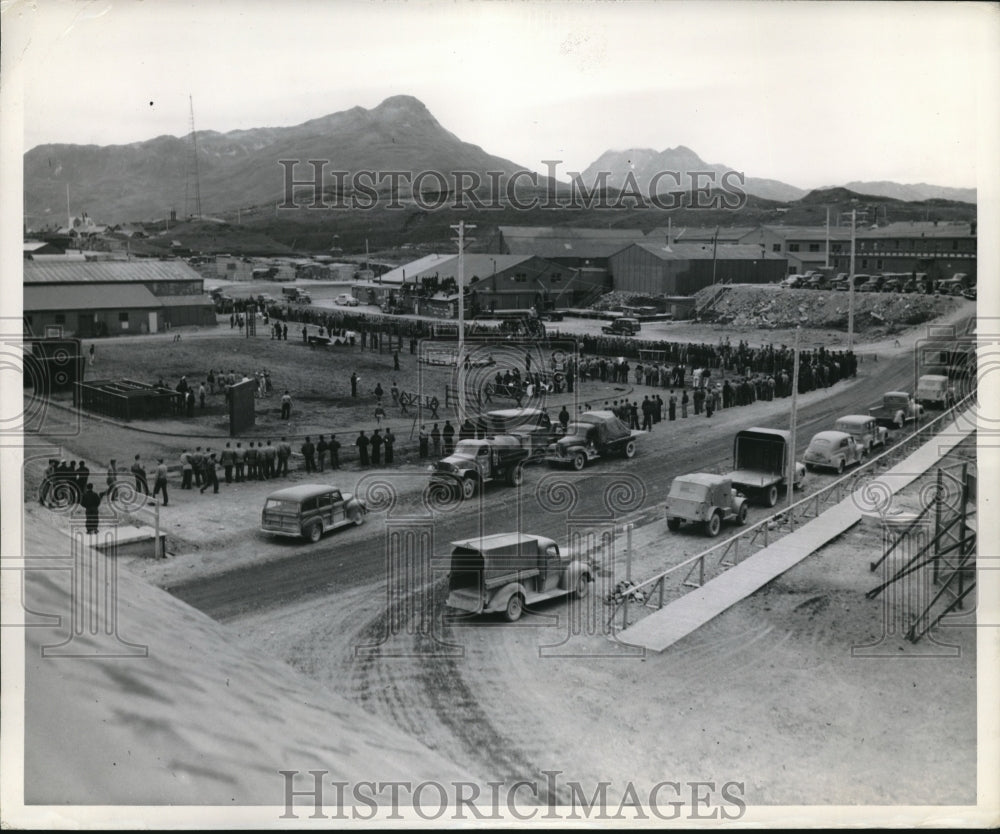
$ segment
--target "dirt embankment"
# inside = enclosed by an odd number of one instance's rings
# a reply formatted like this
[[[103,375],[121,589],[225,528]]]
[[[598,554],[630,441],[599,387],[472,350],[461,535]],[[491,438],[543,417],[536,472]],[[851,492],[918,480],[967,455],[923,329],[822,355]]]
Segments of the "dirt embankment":
[[[828,290],[802,290],[782,288],[777,286],[731,285],[720,291],[719,287],[705,288],[695,295],[698,308],[709,306],[703,318],[742,327],[773,329],[799,326],[817,328],[843,328],[847,326],[849,314],[849,293]],[[901,332],[904,328],[919,324],[952,312],[963,301],[954,297],[896,293],[867,293],[855,292],[854,297],[854,332],[865,334],[870,339]],[[711,297],[717,293],[719,297],[713,302]]]

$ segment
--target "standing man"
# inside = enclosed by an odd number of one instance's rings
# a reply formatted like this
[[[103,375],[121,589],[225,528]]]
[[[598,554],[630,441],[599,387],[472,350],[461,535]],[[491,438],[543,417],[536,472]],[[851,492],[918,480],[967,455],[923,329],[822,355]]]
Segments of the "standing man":
[[[676,413],[677,399],[673,389],[670,390],[668,405],[668,418],[671,422],[676,420]]]
[[[90,472],[84,460],[80,460],[77,467],[76,474],[78,495],[82,496],[85,492],[86,486],[89,481]]]
[[[444,454],[445,456],[449,456],[452,452],[454,448],[454,439],[455,431],[454,427],[450,422],[450,420],[446,420],[442,433]]]
[[[182,469],[182,480],[181,489],[191,489],[192,485],[193,469],[191,455],[187,449],[181,453],[180,458]]]
[[[109,501],[112,501],[116,498],[118,486],[118,474],[117,470],[116,459],[111,459],[106,474],[106,484],[107,488],[106,493],[109,497]]]
[[[155,472],[155,478],[153,494],[154,499],[162,490],[163,496],[163,506],[168,506],[167,479],[167,467],[163,458],[158,458],[157,466]]]
[[[209,387],[210,393],[214,395],[215,393],[215,386],[216,378],[214,372],[214,370],[210,368],[207,376],[207,380]]]
[[[329,450],[331,462],[331,469],[340,469],[339,452],[341,446],[340,442],[336,440],[335,434],[331,434],[329,445]]]
[[[289,391],[286,389],[281,399],[281,418],[287,421],[290,417],[291,407],[292,403]]]
[[[359,451],[360,466],[365,467],[369,466],[369,440],[365,435],[364,430],[361,430],[355,444]]]
[[[234,452],[235,480],[238,484],[243,481],[245,476],[245,460],[246,452],[242,447],[240,442],[237,442]]]
[[[351,387],[351,396],[356,399],[357,396],[357,389],[359,378],[356,373],[352,371],[350,379]]]
[[[423,459],[427,458],[428,454],[429,435],[425,425],[421,425],[419,432],[419,457]]]
[[[86,531],[89,535],[98,533],[99,520],[98,509],[104,494],[95,492],[92,484],[88,482],[80,501],[85,510]]]
[[[688,410],[689,396],[685,387],[682,392],[681,403],[681,418],[687,418],[688,414]]]
[[[316,446],[318,471],[321,472],[324,470],[324,460],[328,449],[328,445],[323,435],[320,435]]]
[[[204,410],[206,403],[206,394],[207,394],[204,381],[199,384],[198,395],[201,409]]]
[[[271,443],[269,438],[263,451],[265,467],[264,468],[264,475],[265,479],[273,479],[275,475],[276,449]]]
[[[57,462],[55,459],[49,459],[48,464],[42,479],[39,496],[39,503],[43,506],[48,506],[48,498],[52,490],[55,477]],[[113,459],[110,465],[114,465]],[[109,469],[109,477],[111,470]]]
[[[305,464],[305,470],[307,473],[314,472],[316,468],[315,463],[315,447],[308,435],[304,443],[301,448],[301,452],[304,458]],[[284,463],[286,475],[287,473],[287,457]],[[284,437],[282,440],[284,445]]]
[[[247,470],[247,480],[258,480],[259,451],[251,440],[245,454],[245,459]]]
[[[394,371],[400,371],[399,353],[397,349],[393,353]],[[93,347],[90,348],[93,350]]]
[[[89,348],[89,363],[92,367],[94,365],[96,360],[95,351],[95,345],[91,344]]]
[[[276,453],[277,459],[277,464],[276,477],[288,476],[288,464],[291,453],[291,447],[286,437],[282,437],[277,447]],[[309,467],[307,461],[307,467],[306,471],[312,471]],[[306,438],[307,442],[310,438]]]
[[[136,454],[131,470],[135,479],[135,486],[137,493],[141,492],[148,497],[149,491],[146,475],[146,471],[141,462],[141,456]]]
[[[204,466],[205,456],[199,445],[190,457],[195,486],[201,486],[203,481],[202,471]]]
[[[384,444],[384,450],[385,454],[384,458],[386,465],[392,464],[394,460],[393,448],[395,440],[395,436],[391,433],[391,429],[387,427],[385,431]]]
[[[228,484],[232,483],[232,477],[235,460],[235,454],[231,448],[231,444],[227,442],[220,456],[220,461],[223,467],[224,471],[225,482]]]
[[[442,436],[437,423],[434,423],[431,430],[430,435],[433,453],[434,457],[439,458],[441,455],[441,440]]]
[[[383,443],[383,439],[380,432],[380,429],[376,429],[373,433],[370,444],[371,448],[371,464],[378,467],[381,463],[381,451]]]

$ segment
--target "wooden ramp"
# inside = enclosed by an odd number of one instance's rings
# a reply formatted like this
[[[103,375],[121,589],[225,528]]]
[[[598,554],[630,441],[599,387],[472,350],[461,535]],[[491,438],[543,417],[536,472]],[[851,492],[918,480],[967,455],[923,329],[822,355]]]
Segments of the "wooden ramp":
[[[616,639],[623,643],[661,652],[766,584],[847,530],[861,519],[863,502],[852,495],[794,531],[711,580],[617,634]],[[966,414],[944,428],[942,432],[878,478],[894,495],[922,475],[975,429],[974,415]]]

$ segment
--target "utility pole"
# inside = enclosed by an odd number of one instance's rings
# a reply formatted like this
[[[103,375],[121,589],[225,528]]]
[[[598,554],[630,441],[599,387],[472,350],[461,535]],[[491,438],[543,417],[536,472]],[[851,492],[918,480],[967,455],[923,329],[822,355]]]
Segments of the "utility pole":
[[[849,306],[848,329],[848,341],[847,350],[853,350],[854,325],[855,262],[856,254],[855,224],[856,220],[856,210],[852,210],[851,223],[851,248],[849,278]]]
[[[195,182],[195,216],[200,220],[202,216],[202,210],[200,192],[200,182],[198,166],[198,154],[194,116],[193,105],[193,97],[189,95],[191,132],[193,159],[193,170]]]
[[[720,228],[718,225],[713,240],[713,253],[712,276],[712,285],[714,286],[716,282],[717,249],[717,244]]]
[[[458,410],[458,418],[460,422],[464,422],[465,416],[465,380],[464,357],[464,253],[465,229],[475,229],[476,225],[466,225],[463,220],[456,225],[449,227],[457,232],[458,256],[457,287],[458,291],[458,348],[456,358]]]
[[[796,434],[797,412],[798,386],[800,362],[799,345],[801,326],[797,326],[795,335],[793,372],[789,456],[787,478],[787,484],[788,506],[791,507],[794,502],[794,486],[796,470]]]

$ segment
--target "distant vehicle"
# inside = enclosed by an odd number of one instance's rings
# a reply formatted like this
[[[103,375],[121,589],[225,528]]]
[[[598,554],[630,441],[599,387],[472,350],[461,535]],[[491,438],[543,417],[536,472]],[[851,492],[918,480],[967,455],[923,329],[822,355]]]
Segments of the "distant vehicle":
[[[347,293],[341,293],[334,299],[334,303],[341,306],[347,306],[354,307],[359,306],[360,301],[352,295]]]
[[[530,449],[532,456],[544,456],[549,444],[553,441],[557,427],[544,409],[532,407],[494,410],[487,413],[488,432],[492,435],[511,435],[524,439],[526,447]]]
[[[278,490],[267,497],[262,511],[260,528],[263,532],[278,535],[305,538],[314,543],[319,541],[324,532],[350,524],[359,525],[363,523],[367,514],[367,507],[363,501],[332,486],[320,484],[304,484]]]
[[[891,277],[885,280],[881,288],[881,292],[898,292],[901,286],[899,278]]]
[[[805,466],[810,470],[818,468],[827,468],[834,469],[838,474],[842,474],[847,466],[861,463],[866,455],[864,447],[858,444],[852,435],[839,431],[822,431],[813,436],[804,455]]]
[[[796,288],[802,283],[802,276],[795,274],[786,277],[779,282],[779,286],[786,288]]]
[[[718,535],[723,521],[733,521],[740,526],[746,523],[748,512],[747,499],[732,487],[732,482],[727,478],[713,474],[695,473],[676,477],[671,484],[665,507],[668,529],[675,532],[684,521],[702,524],[707,535],[713,537]]]
[[[917,283],[914,279],[907,279],[901,286],[901,291],[908,294],[917,292],[919,291],[919,287]]]
[[[565,435],[549,446],[545,457],[551,466],[571,465],[575,470],[581,470],[591,461],[604,457],[620,454],[627,458],[635,457],[636,450],[636,438],[645,432],[630,429],[612,411],[590,411],[582,414],[568,424]]]
[[[564,313],[553,310],[548,310],[541,313],[539,317],[542,321],[549,321],[556,322],[564,320]]]
[[[888,439],[888,429],[884,426],[879,425],[874,417],[866,415],[859,415],[854,414],[843,416],[837,419],[834,425],[834,430],[849,434],[854,438],[856,443],[863,447],[869,455],[875,446],[885,447]]]
[[[282,295],[289,301],[299,303],[311,304],[312,300],[310,294],[306,291],[301,290],[295,287],[282,287]]]
[[[923,409],[908,392],[898,391],[892,391],[884,393],[882,406],[870,409],[869,416],[875,419],[878,425],[888,428],[900,429],[908,422],[912,422],[923,414]]]
[[[573,594],[578,598],[586,598],[596,570],[590,562],[562,554],[558,545],[551,539],[540,536],[511,532],[452,542],[451,567],[448,575],[449,591],[446,603],[449,607],[473,614],[500,612],[512,623],[520,618],[526,605]]]
[[[917,402],[926,407],[943,408],[949,408],[954,404],[955,392],[948,376],[944,375],[929,374],[919,377],[917,385],[916,396]]]
[[[755,427],[737,432],[734,441],[734,470],[725,476],[742,492],[768,507],[777,505],[779,487],[787,487],[787,475],[790,454],[791,434],[786,430]],[[800,463],[796,463],[793,487],[799,488],[804,484],[805,467]]]
[[[962,292],[962,296],[970,300],[977,300],[977,291],[976,287],[972,287],[967,289]]]
[[[606,334],[631,336],[637,334],[641,329],[641,324],[636,318],[623,317],[614,320],[608,325],[602,326],[602,332]]]
[[[460,440],[456,445],[452,454],[432,465],[431,486],[440,485],[466,499],[471,498],[487,484],[496,481],[503,481],[510,486],[519,486],[523,480],[523,465],[531,455],[530,439],[507,435],[483,439],[472,439]]]
[[[816,273],[806,280],[805,287],[809,289],[827,289],[830,285],[826,276],[820,273]]]

